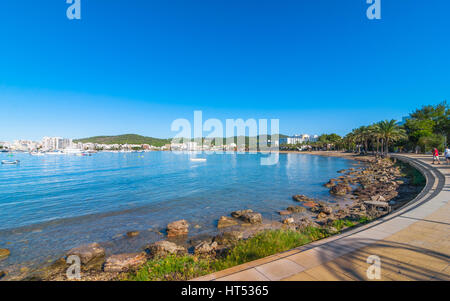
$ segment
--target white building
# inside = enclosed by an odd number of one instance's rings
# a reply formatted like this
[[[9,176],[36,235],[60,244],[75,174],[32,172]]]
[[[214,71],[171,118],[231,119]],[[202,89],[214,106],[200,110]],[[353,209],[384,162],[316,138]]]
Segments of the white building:
[[[315,142],[318,140],[318,136],[317,135],[311,136],[307,134],[301,134],[299,135],[295,135],[288,137],[279,139],[280,144],[301,144],[307,142]]]
[[[45,150],[61,150],[69,148],[73,148],[73,144],[72,139],[63,138],[59,137],[44,137],[42,141],[42,148]]]

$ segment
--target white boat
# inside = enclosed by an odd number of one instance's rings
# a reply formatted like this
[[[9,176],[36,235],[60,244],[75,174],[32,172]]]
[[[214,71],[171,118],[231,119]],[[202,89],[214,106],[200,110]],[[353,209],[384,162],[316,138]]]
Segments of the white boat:
[[[1,163],[6,165],[10,165],[19,164],[20,162],[19,160],[11,161],[6,160],[2,160]]]
[[[38,152],[30,152],[30,155],[35,156],[44,156],[44,153]]]
[[[190,161],[195,162],[205,162],[208,160],[205,158],[191,158]]]
[[[51,152],[47,152],[44,154],[49,155],[64,155],[64,153],[59,151],[49,151]]]

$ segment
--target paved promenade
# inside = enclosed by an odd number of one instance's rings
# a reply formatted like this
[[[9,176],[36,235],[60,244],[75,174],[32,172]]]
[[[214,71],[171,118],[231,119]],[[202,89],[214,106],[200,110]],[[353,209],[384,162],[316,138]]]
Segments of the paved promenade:
[[[371,223],[336,236],[319,241],[288,251],[199,278],[196,280],[251,281],[267,280],[310,281],[321,280],[325,281],[342,280],[370,280],[367,275],[367,269],[373,264],[367,262],[368,256],[377,255],[381,262],[380,280],[450,280],[450,206],[448,202],[450,198],[450,165],[431,165],[431,156],[419,155],[399,156],[398,159],[404,160],[421,170],[427,179],[427,183],[423,191],[405,207]]]

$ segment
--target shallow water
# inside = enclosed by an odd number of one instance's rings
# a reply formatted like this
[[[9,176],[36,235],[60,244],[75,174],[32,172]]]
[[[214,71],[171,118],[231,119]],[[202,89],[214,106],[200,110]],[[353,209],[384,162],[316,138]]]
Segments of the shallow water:
[[[281,219],[276,212],[293,204],[292,195],[300,193],[323,200],[334,201],[322,184],[337,176],[338,170],[350,167],[354,162],[346,159],[296,154],[280,154],[278,165],[260,166],[260,158],[266,154],[198,154],[194,156],[207,158],[207,162],[195,162],[189,161],[193,154],[180,154],[168,152],[150,152],[146,153],[99,153],[89,157],[47,155],[42,157],[36,157],[25,154],[15,154],[12,158],[0,153],[0,160],[20,159],[21,165],[0,165],[0,248],[11,249],[11,256],[0,263],[0,267],[20,263],[31,265],[53,259],[66,250],[84,243],[105,242],[109,253],[135,251],[140,249],[143,245],[163,238],[159,233],[169,222],[180,219],[187,219],[191,225],[199,225],[199,228],[190,227],[190,235],[216,232],[217,219],[222,215],[227,215],[234,210],[249,208],[261,213],[265,219]],[[143,231],[137,238],[125,239],[120,235],[131,230]]]

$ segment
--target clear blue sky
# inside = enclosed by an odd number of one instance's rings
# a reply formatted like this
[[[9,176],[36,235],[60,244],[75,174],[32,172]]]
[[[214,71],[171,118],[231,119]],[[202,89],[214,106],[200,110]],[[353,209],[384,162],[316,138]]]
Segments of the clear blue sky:
[[[0,141],[18,139],[39,139],[46,134],[75,138],[97,135],[135,133],[157,137],[171,137],[170,124],[176,118],[192,118],[193,110],[203,110],[205,118],[279,118],[281,132],[287,134],[336,132],[343,135],[355,127],[385,119],[399,119],[424,104],[435,104],[450,98],[450,0],[382,0],[382,20],[372,22],[366,18],[366,0],[141,0],[82,0],[82,21],[71,21],[66,18],[66,0],[3,0],[0,4]]]

